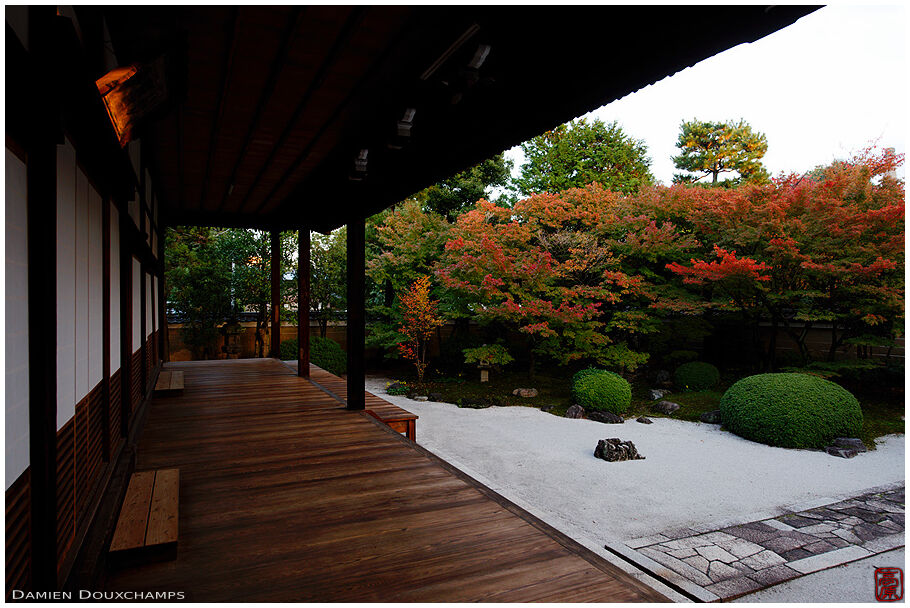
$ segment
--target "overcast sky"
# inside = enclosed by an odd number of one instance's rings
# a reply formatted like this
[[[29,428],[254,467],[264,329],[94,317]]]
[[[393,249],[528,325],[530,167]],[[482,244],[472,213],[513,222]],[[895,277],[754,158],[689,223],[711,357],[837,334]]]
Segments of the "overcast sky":
[[[627,134],[646,142],[652,162],[651,171],[660,182],[671,184],[674,169],[672,161],[681,121],[694,119],[716,121],[743,119],[768,137],[769,147],[763,162],[772,175],[783,172],[802,172],[847,156],[873,142],[905,153],[908,102],[907,9],[903,6],[827,6],[799,20],[792,25],[755,42],[738,46],[585,115],[619,123]],[[519,164],[523,156],[517,147],[507,153]]]

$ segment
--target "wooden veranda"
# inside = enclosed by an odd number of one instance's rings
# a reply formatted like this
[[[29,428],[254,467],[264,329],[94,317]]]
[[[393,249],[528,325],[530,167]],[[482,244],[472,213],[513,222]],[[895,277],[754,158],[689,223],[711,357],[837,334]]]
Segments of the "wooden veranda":
[[[180,468],[180,537],[176,560],[108,571],[107,590],[184,591],[189,601],[597,601],[604,602],[667,601],[660,594],[363,413],[346,410],[340,402],[275,359],[168,364],[186,373],[183,395],[153,399],[145,428],[138,442],[137,469]]]

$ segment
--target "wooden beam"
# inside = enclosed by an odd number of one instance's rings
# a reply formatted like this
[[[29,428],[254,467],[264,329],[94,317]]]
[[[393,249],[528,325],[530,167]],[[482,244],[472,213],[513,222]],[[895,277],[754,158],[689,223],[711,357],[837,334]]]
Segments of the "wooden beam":
[[[271,322],[270,335],[270,342],[269,357],[279,358],[280,354],[280,303],[281,259],[281,245],[280,240],[281,232],[277,229],[273,229],[270,233],[270,261],[271,283],[271,297],[270,318]]]
[[[354,33],[361,22],[366,12],[366,7],[355,7],[347,19],[332,46],[321,62],[319,69],[310,83],[294,112],[287,122],[284,129],[276,143],[272,148],[266,161],[260,168],[237,209],[242,210],[250,199],[255,189],[267,170],[273,166],[274,160],[279,151],[283,150],[288,137],[293,133],[298,121],[306,110],[313,95],[321,89],[329,72],[333,67],[342,51],[348,48]],[[256,206],[255,213],[260,212],[268,200],[264,199]]]
[[[225,188],[224,194],[217,210],[221,211],[225,206],[231,191],[230,186],[235,183],[238,171],[258,126],[267,104],[271,98],[279,80],[279,76],[285,65],[294,35],[302,19],[304,11],[299,7],[294,9],[287,22],[278,51],[275,58],[271,63],[271,69],[265,84],[262,89],[243,142]],[[210,149],[209,154],[213,154],[215,149]]]
[[[308,226],[302,226],[298,232],[298,377],[309,377],[310,349],[310,259],[310,232]]]
[[[347,409],[362,411],[365,407],[365,367],[364,354],[365,332],[365,221],[362,217],[349,220],[347,227],[347,369]]]
[[[146,274],[148,267],[146,263],[140,262],[140,295],[139,299],[140,313],[140,372],[140,394],[144,400],[147,393],[147,364],[148,360],[146,328],[147,320],[147,287]],[[140,203],[139,208],[139,231],[138,235],[147,247],[146,230],[146,216],[147,212],[146,189],[146,174],[144,162],[140,156],[140,183],[138,199]]]
[[[56,44],[52,33],[56,7],[50,6],[28,7],[30,55],[33,61],[29,86],[24,94],[29,94],[27,189],[27,253],[29,397],[29,431],[31,574],[33,590],[52,590],[57,588],[56,556],[57,504],[56,455],[57,381],[56,348],[57,341],[56,242],[53,236],[56,219],[56,146],[59,110],[54,101],[57,92],[53,89]]]

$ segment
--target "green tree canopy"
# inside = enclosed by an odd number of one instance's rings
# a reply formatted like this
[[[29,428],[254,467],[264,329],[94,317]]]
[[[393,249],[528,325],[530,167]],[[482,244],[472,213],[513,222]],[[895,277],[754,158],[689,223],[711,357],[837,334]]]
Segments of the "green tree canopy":
[[[511,174],[512,162],[505,158],[504,154],[499,154],[447,179],[439,181],[413,197],[422,202],[425,210],[437,213],[451,220],[471,207],[479,200],[488,197],[492,187],[503,187],[508,185]]]
[[[696,120],[682,122],[677,145],[681,153],[673,158],[676,168],[690,173],[675,174],[674,183],[694,182],[710,175],[712,179],[712,184],[716,184],[720,173],[739,172],[741,182],[754,183],[767,183],[768,173],[761,164],[761,160],[767,151],[767,139],[764,134],[753,130],[745,121],[708,122]]]
[[[346,227],[342,227],[326,235],[311,232],[311,266],[310,307],[319,321],[321,337],[325,338],[328,321],[341,318],[347,306],[346,293],[347,276],[346,261]]]
[[[575,187],[582,187],[595,182],[608,190],[624,193],[636,193],[641,186],[653,183],[654,179],[649,170],[650,161],[645,143],[628,136],[616,122],[607,124],[597,119],[590,122],[583,119],[567,123],[525,142],[522,146],[526,161],[521,168],[521,176],[513,180],[515,188],[527,195],[545,192],[556,193]]]

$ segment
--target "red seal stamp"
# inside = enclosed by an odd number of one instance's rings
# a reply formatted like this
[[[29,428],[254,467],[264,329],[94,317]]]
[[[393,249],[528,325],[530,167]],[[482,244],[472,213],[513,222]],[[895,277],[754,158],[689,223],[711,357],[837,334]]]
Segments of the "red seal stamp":
[[[901,568],[893,567],[886,567],[884,568],[876,568],[874,575],[875,579],[875,596],[877,601],[884,602],[891,602],[900,601],[903,597],[903,573]]]

